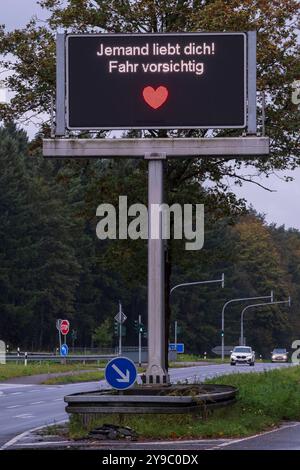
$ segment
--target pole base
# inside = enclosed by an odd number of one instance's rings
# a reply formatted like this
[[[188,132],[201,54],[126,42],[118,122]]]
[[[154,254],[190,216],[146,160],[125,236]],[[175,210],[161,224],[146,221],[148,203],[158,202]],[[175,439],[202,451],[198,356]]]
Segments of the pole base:
[[[143,385],[170,385],[170,379],[169,374],[165,373],[167,374],[145,374],[141,376],[141,378]]]
[[[164,385],[169,385],[170,383],[170,379],[169,375],[167,371],[162,365],[157,362],[159,361],[155,361],[154,363],[148,365],[148,367],[145,374],[142,376],[142,380],[143,384]]]

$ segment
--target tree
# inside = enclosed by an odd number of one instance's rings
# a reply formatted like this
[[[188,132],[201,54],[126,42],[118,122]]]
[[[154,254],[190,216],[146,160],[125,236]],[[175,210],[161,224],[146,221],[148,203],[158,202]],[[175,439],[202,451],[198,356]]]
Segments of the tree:
[[[269,159],[259,157],[243,160],[232,157],[214,159],[204,158],[182,161],[169,161],[167,165],[168,199],[176,202],[181,200],[181,194],[199,201],[205,192],[205,200],[208,209],[213,208],[215,216],[221,218],[223,212],[238,212],[242,204],[230,192],[226,177],[239,184],[250,181],[255,182],[255,177],[264,174],[269,175],[277,169],[292,169],[299,164],[299,116],[290,100],[291,84],[299,73],[298,54],[295,31],[295,21],[298,14],[298,2],[294,0],[261,1],[247,0],[243,2],[232,0],[226,2],[219,0],[179,0],[175,1],[153,0],[118,1],[114,0],[69,0],[63,3],[58,0],[41,0],[40,4],[49,11],[49,20],[42,27],[34,18],[24,30],[6,32],[4,26],[0,32],[0,53],[5,55],[2,66],[12,71],[6,82],[16,93],[11,105],[1,105],[0,112],[4,119],[21,118],[30,110],[30,116],[48,111],[55,86],[55,33],[58,28],[66,28],[74,32],[148,32],[213,30],[258,30],[258,89],[267,91],[267,134],[271,136],[271,154]],[[101,262],[101,278],[107,276],[114,287],[118,284],[120,273],[115,270],[113,274],[104,263],[113,252],[113,264],[125,259],[131,268],[126,270],[126,264],[121,264],[122,274],[128,278],[135,272],[137,249],[126,243],[101,245],[101,254],[97,253],[97,265],[92,262],[95,247],[90,237],[92,222],[90,218],[85,232],[89,240],[91,262],[88,269],[88,276],[82,276],[81,288],[89,277],[85,291],[87,302],[87,323],[91,328],[93,321],[90,315],[94,302],[89,292],[95,292],[94,281]],[[115,189],[121,189],[117,185],[113,187],[112,194],[102,178],[103,186],[99,192],[99,169],[95,163],[89,165],[81,162],[65,164],[73,178],[81,178],[83,174],[96,176],[87,189],[88,200],[83,201],[89,213],[97,196],[115,198]],[[168,301],[171,274],[176,272],[173,265],[183,257],[182,246],[171,243],[168,249],[166,295]],[[123,194],[132,194],[132,187],[137,191],[143,187],[138,180],[145,170],[143,162],[134,167],[133,177],[127,176],[122,181]],[[208,131],[199,129],[176,131],[145,131],[142,135],[155,137],[166,136],[205,136]],[[113,163],[105,174],[111,184],[113,180],[119,184],[124,166],[118,168]],[[138,296],[137,303],[141,302],[145,294],[145,286],[138,272]],[[208,178],[212,186],[208,193],[198,189]],[[239,131],[214,131],[212,135],[239,135]],[[42,130],[42,135],[49,135],[49,126],[46,122]],[[143,248],[141,243],[138,262],[143,263]],[[124,295],[128,300],[133,290],[124,290]],[[215,202],[222,203],[220,209],[215,210]],[[132,186],[133,181],[137,181],[137,186]],[[10,54],[14,60],[9,60]]]
[[[100,347],[110,347],[112,344],[112,335],[113,337],[112,326],[111,322],[108,317],[107,319],[106,319],[102,322],[100,326],[96,327],[93,334],[93,340],[94,344]]]
[[[0,210],[1,243],[0,250],[0,325],[1,337],[14,346],[42,348],[53,344],[56,333],[55,328],[55,320],[65,315],[72,317],[74,310],[75,292],[78,282],[79,267],[75,258],[71,235],[73,225],[67,208],[62,202],[62,189],[51,178],[47,179],[42,175],[48,165],[42,158],[30,158],[28,154],[28,143],[23,131],[18,131],[13,124],[0,130]]]
[[[267,295],[272,290],[274,290],[275,300],[286,300],[291,293],[292,287],[288,273],[284,266],[282,258],[271,232],[262,219],[256,216],[248,215],[241,219],[234,229],[237,233],[239,237],[238,245],[239,249],[235,260],[236,282],[240,290],[244,284],[247,288],[248,292],[254,292],[258,295]],[[258,349],[266,355],[275,342],[280,335],[285,343],[291,331],[289,319],[290,315],[287,306],[283,307],[275,307],[256,309],[247,313],[248,332],[247,336],[249,340],[255,341]],[[259,328],[259,337],[254,331]]]
[[[252,159],[246,162],[246,166],[253,167],[261,173],[271,174],[275,169],[294,168],[299,162],[299,114],[291,101],[291,83],[299,76],[299,49],[297,43],[296,25],[299,18],[299,8],[297,0],[282,0],[266,1],[246,0],[242,3],[238,0],[231,0],[227,2],[220,0],[178,0],[174,1],[158,0],[70,0],[63,3],[59,0],[40,0],[41,6],[49,11],[50,16],[45,25],[40,26],[37,19],[32,19],[25,29],[6,32],[4,26],[0,31],[0,53],[6,56],[0,64],[11,71],[6,83],[16,94],[10,105],[1,105],[2,116],[20,118],[26,113],[37,114],[48,112],[55,87],[55,33],[58,28],[67,28],[74,32],[143,32],[194,31],[198,30],[213,31],[258,30],[258,88],[268,93],[267,119],[267,133],[271,138],[271,159]],[[222,181],[222,177],[227,174],[239,182],[256,180],[241,173],[242,161],[229,158],[212,161],[206,158],[200,159],[196,162],[189,161],[184,167],[184,177],[190,174],[197,177],[200,181],[208,177],[222,189],[229,189]],[[206,135],[207,130],[177,131],[178,136]],[[234,135],[240,131],[215,131],[219,135]],[[155,136],[158,132],[149,133]],[[170,164],[176,167],[176,162]],[[174,135],[174,131],[167,134]]]
[[[137,337],[132,325],[138,314],[146,315],[146,240],[97,240],[95,234],[95,207],[102,202],[110,202],[117,206],[119,195],[131,188],[128,203],[146,201],[146,177],[144,168],[133,161],[108,163],[104,161],[78,162],[73,164],[44,161],[33,142],[29,147],[24,133],[11,125],[0,131],[0,336],[12,345],[30,348],[52,348],[56,340],[55,319],[67,316],[78,333],[78,344],[88,345],[99,336],[111,344],[111,332],[104,335],[105,327],[118,311],[117,299],[121,299],[124,311],[128,317],[125,344],[136,345]],[[168,287],[184,281],[219,278],[225,271],[225,289],[217,285],[177,289],[171,297],[172,320],[177,319],[182,329],[180,337],[189,352],[202,353],[219,344],[221,312],[224,302],[231,298],[265,295],[273,288],[277,300],[285,299],[292,294],[292,308],[281,307],[252,312],[246,318],[246,336],[258,352],[267,354],[276,345],[288,347],[296,337],[300,325],[298,315],[300,301],[299,274],[300,232],[266,224],[264,218],[253,211],[246,213],[243,205],[225,195],[217,195],[205,190],[195,180],[168,191],[168,203],[205,203],[205,248],[192,254],[184,251],[184,240],[170,241],[167,263],[169,270]],[[235,344],[239,336],[241,305],[230,306],[226,318],[226,343]]]

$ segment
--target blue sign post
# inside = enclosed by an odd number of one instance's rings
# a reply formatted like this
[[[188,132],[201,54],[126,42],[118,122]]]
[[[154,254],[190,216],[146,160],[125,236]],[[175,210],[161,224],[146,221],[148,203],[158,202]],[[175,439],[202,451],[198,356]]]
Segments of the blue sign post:
[[[60,351],[60,355],[64,357],[66,357],[67,356],[69,351],[68,348],[67,344],[62,344]]]
[[[109,361],[105,369],[105,378],[109,385],[113,388],[118,390],[122,390],[127,389],[134,385],[137,377],[137,372],[135,364],[129,359],[125,357],[118,357]]]

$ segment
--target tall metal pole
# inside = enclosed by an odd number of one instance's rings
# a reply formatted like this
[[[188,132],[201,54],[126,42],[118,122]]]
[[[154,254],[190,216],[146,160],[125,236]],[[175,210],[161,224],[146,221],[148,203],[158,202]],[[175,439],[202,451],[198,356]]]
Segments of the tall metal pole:
[[[289,304],[287,305],[291,306],[291,297],[289,297],[287,301],[273,301],[265,303],[252,304],[247,306],[242,310],[241,317],[240,339],[240,345],[244,345],[244,315],[247,310],[251,308],[255,308],[258,307],[282,304]]]
[[[122,354],[122,308],[120,300],[119,302],[119,356],[123,355]]]
[[[163,161],[166,155],[160,154],[149,154],[144,157],[149,160],[148,165],[148,367],[145,375],[146,383],[156,383],[158,384],[169,383],[169,377],[166,370],[165,355],[165,304],[164,293],[165,287],[164,258],[164,244],[162,236],[162,213],[155,211],[163,202]]]
[[[177,327],[178,323],[179,322],[175,321],[174,326],[174,336],[175,350],[177,354]]]
[[[139,315],[138,319],[138,323],[139,339],[139,357],[138,362],[140,367],[141,366],[142,360],[141,358],[142,354],[142,346],[141,348],[142,343],[142,339],[141,324],[141,315]]]
[[[65,77],[66,60],[65,55],[65,33],[58,33],[56,43],[56,114],[55,118],[56,122],[56,127],[55,132],[56,136],[64,136],[66,127],[66,117],[65,102],[66,104]]]
[[[266,105],[265,98],[265,92],[264,89],[261,93],[262,103],[262,136],[265,136],[265,109]]]
[[[178,284],[172,287],[170,291],[170,296],[174,290],[180,287],[185,287],[199,285],[208,284],[221,283],[221,287],[224,288],[225,282],[225,276],[223,272],[221,278],[222,279],[210,280],[202,281],[198,281],[183,283]],[[176,335],[175,333],[176,338],[175,342],[176,348],[176,352],[177,350],[177,322],[175,322],[176,328]]]
[[[248,106],[247,133],[256,135],[257,131],[257,114],[256,91],[256,83],[257,79],[256,75],[257,65],[256,51],[257,35],[257,31],[249,31],[247,36],[248,36],[248,52],[247,56],[248,68],[248,82],[247,86],[248,90]]]
[[[228,301],[223,305],[221,319],[221,329],[222,333],[221,344],[222,357],[222,361],[224,361],[224,356],[225,338],[224,340],[225,332],[225,318],[224,320],[225,314],[225,310],[228,305],[235,302],[245,301],[254,300],[271,299],[272,302],[273,300],[273,296],[274,294],[272,289],[270,296],[249,297],[245,298],[232,299]]]

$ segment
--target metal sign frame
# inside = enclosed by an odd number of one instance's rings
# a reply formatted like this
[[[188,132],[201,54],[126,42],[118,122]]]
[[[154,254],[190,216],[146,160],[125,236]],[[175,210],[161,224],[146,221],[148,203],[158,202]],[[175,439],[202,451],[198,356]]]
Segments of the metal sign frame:
[[[245,82],[247,86],[247,92],[245,96],[247,100],[247,136],[233,137],[200,138],[192,139],[188,138],[130,139],[64,139],[66,132],[66,35],[62,34],[57,34],[57,62],[56,79],[57,83],[56,106],[56,133],[53,139],[44,139],[43,144],[43,156],[49,158],[143,158],[148,160],[148,206],[155,204],[162,204],[164,200],[163,193],[164,161],[168,158],[198,158],[202,156],[209,158],[227,155],[231,158],[244,157],[256,157],[269,154],[269,137],[257,137],[256,92],[256,31],[241,33],[247,35],[247,52],[245,56],[247,64],[247,73]],[[144,379],[147,384],[169,383],[170,379],[166,368],[165,355],[164,266],[164,242],[160,231],[159,239],[148,239],[148,329],[149,333],[148,346],[149,355],[148,366]],[[148,224],[151,226],[151,217]]]
[[[175,36],[228,35],[244,35],[244,101],[244,122],[243,126],[178,126],[177,129],[222,129],[228,128],[231,129],[238,128],[242,129],[246,127],[249,134],[256,134],[256,31],[248,32],[214,32],[182,33],[163,33],[139,34],[135,33],[119,34],[71,34],[57,33],[56,52],[57,59],[56,78],[56,123],[55,136],[64,136],[67,130],[74,130],[78,131],[83,130],[97,131],[102,130],[137,129],[173,129],[173,127],[167,126],[125,127],[102,127],[92,128],[88,127],[74,128],[69,127],[69,114],[68,101],[69,97],[68,80],[69,67],[67,59],[68,57],[68,38],[73,37],[109,36],[114,37],[126,37],[130,36],[135,37],[158,37]]]

